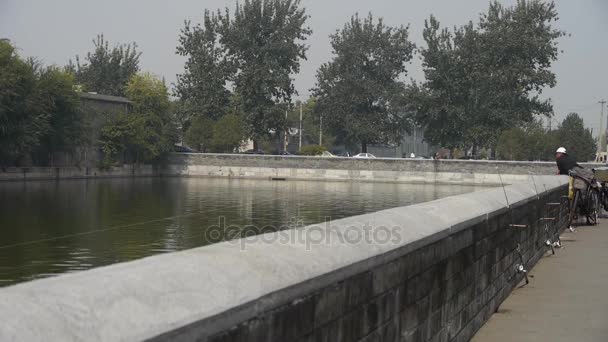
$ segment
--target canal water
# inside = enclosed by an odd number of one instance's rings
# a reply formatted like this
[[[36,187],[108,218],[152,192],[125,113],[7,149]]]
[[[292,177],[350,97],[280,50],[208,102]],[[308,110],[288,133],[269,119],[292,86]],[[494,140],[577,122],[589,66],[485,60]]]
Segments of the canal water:
[[[476,187],[372,183],[323,182],[282,182],[242,180],[186,178],[143,178],[139,179],[64,180],[60,181],[0,182],[0,287],[38,278],[83,270],[158,254],[182,250],[207,245],[227,238],[210,233],[220,226],[239,227],[249,234],[261,231],[275,230],[337,219],[474,191]]]

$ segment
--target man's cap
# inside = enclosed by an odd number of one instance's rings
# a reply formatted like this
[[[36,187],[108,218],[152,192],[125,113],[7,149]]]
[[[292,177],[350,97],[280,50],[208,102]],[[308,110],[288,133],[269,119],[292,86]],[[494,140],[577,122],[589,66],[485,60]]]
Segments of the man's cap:
[[[556,152],[556,153],[560,153],[565,154],[567,153],[566,149],[563,147],[559,147]]]

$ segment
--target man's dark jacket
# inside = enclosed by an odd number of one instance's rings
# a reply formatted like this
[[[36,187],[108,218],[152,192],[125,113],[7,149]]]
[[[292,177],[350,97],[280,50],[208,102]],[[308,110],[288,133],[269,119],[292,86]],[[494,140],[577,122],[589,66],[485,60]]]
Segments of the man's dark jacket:
[[[556,161],[559,170],[559,174],[562,175],[568,175],[569,171],[576,167],[580,167],[582,166],[578,165],[576,161],[568,155],[566,154],[562,154]]]

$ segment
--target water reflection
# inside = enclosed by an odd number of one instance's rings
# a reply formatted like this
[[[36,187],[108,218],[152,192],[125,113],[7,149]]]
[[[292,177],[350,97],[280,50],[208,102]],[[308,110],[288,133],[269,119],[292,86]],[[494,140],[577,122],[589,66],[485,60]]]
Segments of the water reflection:
[[[285,227],[296,220],[303,225],[321,222],[327,218],[336,219],[473,191],[475,187],[367,183],[315,182],[281,182],[217,179],[149,179],[125,179],[50,181],[23,183],[0,183],[0,286],[61,273],[77,271],[158,254],[206,245],[215,241],[206,233],[223,218],[226,225],[237,227]]]

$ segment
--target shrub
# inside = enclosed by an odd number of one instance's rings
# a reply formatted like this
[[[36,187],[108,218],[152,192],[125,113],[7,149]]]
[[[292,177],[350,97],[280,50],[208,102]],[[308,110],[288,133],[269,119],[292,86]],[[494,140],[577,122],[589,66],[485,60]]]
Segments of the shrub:
[[[326,147],[318,145],[309,145],[302,147],[302,148],[300,152],[301,155],[312,156],[316,156],[320,155],[325,151],[327,150]]]

